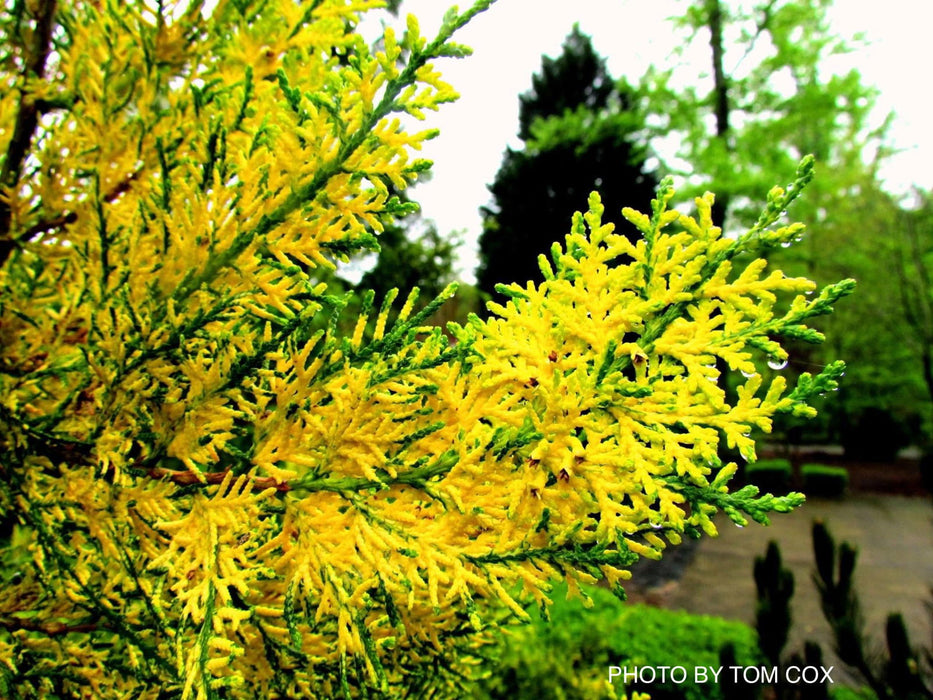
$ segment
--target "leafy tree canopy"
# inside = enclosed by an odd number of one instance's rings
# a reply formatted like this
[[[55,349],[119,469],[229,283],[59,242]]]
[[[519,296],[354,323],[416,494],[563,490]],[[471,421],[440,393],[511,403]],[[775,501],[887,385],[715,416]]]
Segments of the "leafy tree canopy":
[[[665,171],[686,177],[692,192],[715,190],[736,216],[738,224],[748,224],[756,214],[753,202],[769,189],[773,172],[791,172],[800,158],[813,153],[819,166],[809,197],[798,215],[809,221],[821,220],[873,167],[885,151],[883,147],[886,124],[873,124],[870,118],[877,90],[865,85],[858,71],[829,72],[828,64],[858,46],[858,38],[845,41],[832,33],[826,15],[832,0],[694,0],[685,4],[685,13],[673,19],[676,30],[669,65],[653,67],[640,82],[652,135],[676,142],[675,153],[661,154]],[[709,59],[705,66],[682,61],[687,52],[705,50]]]

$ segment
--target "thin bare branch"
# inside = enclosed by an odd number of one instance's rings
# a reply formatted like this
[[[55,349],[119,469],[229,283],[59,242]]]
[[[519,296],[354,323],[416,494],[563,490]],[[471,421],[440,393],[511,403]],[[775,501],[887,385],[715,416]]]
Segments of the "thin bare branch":
[[[40,111],[35,101],[25,93],[21,94],[12,137],[7,150],[0,175],[0,189],[7,189],[12,197],[20,177],[23,163],[28,153],[37,124]],[[36,24],[33,37],[34,41],[29,59],[24,67],[23,78],[33,77],[41,79],[44,74],[50,46],[53,23],[58,0],[42,0],[38,6],[35,17]],[[5,198],[0,198],[0,266],[4,263],[16,245],[10,237],[10,229],[12,213],[11,202]]]

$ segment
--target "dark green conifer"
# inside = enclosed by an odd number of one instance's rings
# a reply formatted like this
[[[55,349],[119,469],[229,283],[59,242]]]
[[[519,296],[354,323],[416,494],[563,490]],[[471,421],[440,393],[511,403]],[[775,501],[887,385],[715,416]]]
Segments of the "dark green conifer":
[[[637,131],[642,127],[635,111],[635,92],[624,83],[616,84],[606,69],[605,60],[595,52],[590,40],[576,25],[565,41],[562,54],[556,59],[544,57],[541,72],[532,77],[532,89],[520,97],[519,136],[525,144],[518,150],[508,149],[494,181],[489,187],[494,202],[481,209],[484,222],[480,242],[480,264],[477,271],[478,288],[493,295],[496,283],[542,279],[537,256],[544,254],[569,231],[571,218],[592,190],[599,190],[606,212],[615,216],[625,205],[647,210],[658,181],[646,168],[646,149],[638,142]]]

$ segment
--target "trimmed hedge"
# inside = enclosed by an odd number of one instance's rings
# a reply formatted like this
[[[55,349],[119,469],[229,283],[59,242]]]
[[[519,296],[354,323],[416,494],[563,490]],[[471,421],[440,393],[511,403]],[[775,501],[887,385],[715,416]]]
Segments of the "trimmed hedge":
[[[801,474],[803,482],[803,490],[805,494],[812,496],[835,498],[842,496],[847,488],[849,481],[848,471],[844,468],[817,464],[806,464],[801,467]]]
[[[745,466],[746,483],[757,485],[763,493],[786,494],[789,490],[792,474],[791,463],[785,459],[768,459],[750,463]]]
[[[497,651],[497,664],[490,666],[491,676],[474,689],[473,698],[485,700],[492,698],[582,700],[619,697],[634,690],[650,693],[652,700],[720,700],[724,697],[717,685],[693,683],[693,669],[700,666],[719,667],[719,649],[729,642],[735,646],[737,663],[741,665],[758,665],[764,662],[757,645],[756,632],[749,626],[739,622],[620,602],[606,589],[586,588],[595,605],[588,610],[580,599],[566,601],[566,587],[552,594],[551,623],[537,620],[526,626],[505,634]],[[682,666],[687,670],[688,683],[657,683],[640,687],[633,685],[624,688],[618,678],[612,687],[608,682],[609,666],[640,667]]]

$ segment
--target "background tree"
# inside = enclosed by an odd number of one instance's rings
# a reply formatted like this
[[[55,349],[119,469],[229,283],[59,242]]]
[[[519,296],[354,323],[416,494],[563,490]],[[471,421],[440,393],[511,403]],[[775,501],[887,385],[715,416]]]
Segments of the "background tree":
[[[476,284],[484,292],[493,296],[496,284],[517,280],[542,280],[537,258],[568,232],[571,217],[591,191],[598,190],[608,212],[619,212],[623,206],[647,207],[658,182],[645,168],[646,151],[637,138],[641,120],[633,110],[633,93],[624,83],[616,84],[607,71],[604,60],[594,50],[588,37],[576,25],[565,41],[562,54],[555,59],[543,56],[542,71],[532,77],[532,89],[520,97],[519,137],[525,143],[519,151],[508,148],[494,182],[489,187],[494,202],[481,209],[484,228],[479,240],[479,264]]]
[[[375,251],[370,249],[350,257],[351,265],[341,267],[329,273],[327,283],[333,292],[340,290],[349,295],[344,322],[353,324],[353,316],[361,310],[365,294],[372,291],[377,299],[383,299],[393,290],[410,290],[417,287],[420,293],[412,308],[420,311],[446,289],[456,278],[454,267],[457,249],[462,241],[457,233],[441,235],[433,221],[424,219],[405,192],[393,192],[392,196],[398,197],[401,206],[396,219],[382,225],[382,231],[373,236]],[[448,320],[465,321],[467,311],[460,308],[455,315],[439,314],[432,322],[443,316]],[[359,267],[364,267],[365,271],[357,278]],[[431,173],[421,173],[419,182]],[[395,319],[395,311],[391,311],[390,318]],[[458,305],[455,300],[451,300],[454,307]]]
[[[915,195],[918,203],[915,208],[898,207],[896,223],[890,230],[892,240],[887,247],[892,259],[890,268],[899,290],[900,307],[907,325],[911,330],[904,339],[917,361],[929,401],[929,406],[933,408],[933,194],[928,191],[916,190]],[[933,423],[933,416],[927,415],[928,419]]]
[[[924,282],[929,265],[929,220],[924,221],[923,210],[884,191],[874,177],[866,176],[862,184],[852,189],[849,197],[839,199],[838,208],[800,242],[801,253],[783,249],[771,257],[780,264],[824,279],[841,272],[858,280],[859,292],[852,305],[833,318],[821,319],[820,327],[833,338],[826,351],[800,347],[791,348],[793,361],[819,364],[831,357],[844,356],[848,361],[847,381],[825,411],[831,438],[841,442],[851,456],[880,460],[892,459],[900,449],[912,443],[922,445],[930,441],[932,398],[926,378],[929,349],[925,315],[931,289]]]
[[[676,31],[671,47],[671,66],[652,67],[640,83],[653,138],[667,138],[675,147],[657,150],[665,172],[683,176],[697,193],[710,188],[720,194],[718,224],[727,224],[725,206],[734,217],[737,227],[751,224],[756,213],[750,203],[760,199],[770,186],[769,172],[792,172],[800,158],[807,154],[816,156],[818,167],[810,195],[798,214],[805,220],[820,222],[869,173],[874,173],[885,126],[871,127],[869,119],[876,95],[854,69],[840,75],[828,71],[829,60],[852,50],[851,43],[832,34],[826,14],[832,0],[758,0],[752,3],[721,0],[695,0],[684,4],[684,14],[673,18]],[[708,46],[709,62],[705,68],[681,60],[699,44]],[[821,217],[808,215],[823,212]]]
[[[403,290],[419,287],[425,304],[440,294],[454,279],[453,265],[456,253],[457,239],[451,236],[441,236],[433,223],[417,217],[406,219],[404,225],[390,225],[385,227],[379,238],[380,249],[374,266],[364,274],[355,288],[358,293],[373,290],[378,298],[384,298],[392,288]]]
[[[859,279],[860,301],[834,319],[824,319],[821,325],[833,336],[833,350],[851,360],[847,381],[831,408],[844,443],[855,452],[878,458],[890,457],[898,448],[913,442],[929,448],[933,431],[933,378],[930,367],[933,330],[931,311],[933,260],[933,221],[929,193],[918,189],[910,199],[894,197],[869,180],[859,191],[851,206],[830,217],[831,224],[819,237],[834,254],[822,256],[813,272],[824,277],[842,271]]]
[[[751,2],[700,0],[684,4],[684,14],[674,19],[678,42],[672,43],[672,66],[653,68],[640,84],[651,133],[673,145],[672,149],[656,148],[665,171],[684,177],[694,193],[710,188],[721,194],[714,218],[734,231],[752,223],[755,214],[748,204],[760,198],[770,185],[764,173],[789,172],[802,154],[813,153],[817,160],[816,174],[806,200],[795,213],[810,229],[799,245],[769,253],[769,259],[783,268],[824,281],[842,276],[857,278],[861,289],[855,301],[834,317],[820,320],[833,341],[823,348],[791,344],[790,372],[814,371],[834,357],[846,357],[850,368],[842,394],[815,424],[808,424],[809,439],[843,441],[856,456],[891,457],[908,442],[928,440],[932,404],[926,388],[923,334],[915,325],[923,317],[921,272],[915,265],[917,247],[908,240],[904,229],[914,221],[878,179],[878,167],[886,155],[885,136],[888,120],[873,121],[876,91],[865,84],[857,70],[829,70],[860,43],[833,34],[828,18],[829,0],[772,0]],[[679,59],[699,46],[709,58],[705,68],[697,71]],[[793,422],[781,426],[798,439],[807,438]],[[913,273],[891,274],[913,265]],[[911,280],[906,296],[903,280]]]

